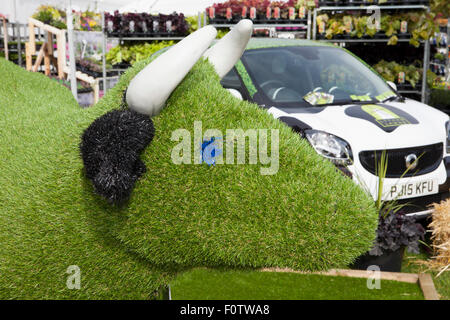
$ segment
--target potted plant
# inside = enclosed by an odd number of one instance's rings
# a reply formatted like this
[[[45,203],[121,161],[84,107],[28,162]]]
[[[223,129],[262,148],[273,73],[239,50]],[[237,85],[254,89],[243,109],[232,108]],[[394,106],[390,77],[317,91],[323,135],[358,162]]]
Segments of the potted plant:
[[[422,69],[421,62],[417,60],[413,63],[409,65],[401,65],[394,61],[389,62],[382,60],[373,66],[373,67],[385,80],[395,82],[397,85],[398,90],[420,90],[421,88]],[[431,72],[427,77],[427,79],[434,79],[435,77]],[[429,85],[431,86],[431,82]]]
[[[446,82],[444,78],[435,76],[433,80],[429,79],[429,85],[432,89],[431,88],[430,101],[430,105],[443,111],[449,114],[450,110],[450,82]],[[432,72],[428,70],[429,74],[432,74]]]
[[[350,35],[352,38],[365,39],[375,38],[380,39],[389,39],[387,45],[396,45],[399,39],[409,39],[409,43],[417,48],[420,46],[420,42],[428,39],[434,34],[440,30],[434,20],[434,15],[430,13],[417,13],[406,13],[387,15],[382,15],[380,23],[374,26],[370,24],[367,16],[349,15],[333,15],[333,18],[328,18],[328,15],[324,14],[317,16],[317,26],[320,31],[321,23],[325,23],[325,29],[329,30],[326,35],[327,39],[337,39],[342,38],[342,33],[338,25],[343,25],[348,30],[351,22],[351,30]],[[319,34],[323,33],[319,31]]]
[[[374,265],[378,266],[381,271],[400,272],[405,248],[410,252],[419,253],[419,241],[424,239],[425,231],[421,224],[415,222],[415,218],[406,215],[403,211],[405,204],[398,204],[397,201],[383,201],[383,187],[388,165],[388,158],[384,150],[380,156],[380,161],[377,163],[377,154],[375,154],[376,168],[376,175],[379,177],[378,182],[378,196],[375,204],[380,213],[379,222],[375,241],[371,250],[356,259],[350,267],[354,269],[366,270],[369,266]],[[407,169],[403,174],[408,173]]]
[[[67,27],[65,22],[66,16],[65,12],[59,9],[49,5],[42,5],[38,7],[37,12],[35,12],[32,16],[33,18],[42,22],[60,29],[66,29]]]
[[[105,13],[105,19],[107,32],[109,36],[121,36],[122,26],[121,28],[122,22],[122,16],[117,9],[113,14],[107,13]]]
[[[425,231],[421,224],[415,222],[414,218],[406,215],[400,211],[391,210],[385,215],[380,215],[379,225],[377,231],[377,236],[373,248],[368,252],[358,258],[351,266],[350,268],[366,270],[370,265],[377,265],[383,271],[400,272],[405,248],[410,252],[415,253],[419,253],[419,240],[423,240]]]

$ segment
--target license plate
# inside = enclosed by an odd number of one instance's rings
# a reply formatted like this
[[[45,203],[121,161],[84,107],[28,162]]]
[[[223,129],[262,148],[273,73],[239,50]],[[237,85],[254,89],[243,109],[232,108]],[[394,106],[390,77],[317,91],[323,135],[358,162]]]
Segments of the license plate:
[[[385,187],[385,200],[392,200],[410,198],[419,197],[438,193],[439,190],[439,186],[436,180],[430,180],[432,179],[423,181],[413,182],[399,183]]]

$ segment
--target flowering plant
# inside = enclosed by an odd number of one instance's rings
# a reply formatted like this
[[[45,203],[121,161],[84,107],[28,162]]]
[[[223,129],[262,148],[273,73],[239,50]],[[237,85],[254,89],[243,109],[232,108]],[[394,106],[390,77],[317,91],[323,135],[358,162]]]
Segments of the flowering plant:
[[[66,29],[67,27],[65,22],[66,18],[66,15],[64,11],[52,6],[48,5],[40,5],[37,10],[32,16],[33,18],[42,22],[60,29]]]
[[[113,14],[105,13],[105,26],[106,30],[109,34],[130,35],[152,35],[156,34],[161,35],[165,35],[184,36],[188,34],[190,27],[182,13],[178,14],[175,12],[169,15],[160,14],[158,15],[153,15],[146,13],[126,13],[122,14],[116,11]]]
[[[302,7],[310,9],[316,6],[315,0],[290,0],[286,1],[280,0],[281,1],[259,0],[229,0],[222,3],[217,3],[206,10],[211,20],[213,16],[221,19],[225,18],[234,22],[236,22],[243,18],[251,18],[250,13],[250,8],[255,8],[256,14],[255,20],[262,20],[274,18],[279,19],[289,19],[290,14],[288,9],[292,8],[298,10]],[[213,10],[212,13],[208,10]]]
[[[97,13],[87,10],[89,11],[81,12],[77,12],[73,11],[74,17],[74,27],[76,30],[87,31],[101,31],[101,15]]]

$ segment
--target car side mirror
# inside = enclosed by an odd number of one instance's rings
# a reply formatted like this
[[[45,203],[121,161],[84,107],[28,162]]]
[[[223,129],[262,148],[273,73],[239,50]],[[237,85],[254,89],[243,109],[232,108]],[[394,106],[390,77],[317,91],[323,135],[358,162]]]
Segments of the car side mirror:
[[[393,91],[397,91],[397,87],[395,83],[391,81],[386,81],[389,86],[393,89],[395,90]]]
[[[230,88],[226,89],[235,97],[239,99],[239,100],[243,100],[243,96],[242,95],[237,89]]]

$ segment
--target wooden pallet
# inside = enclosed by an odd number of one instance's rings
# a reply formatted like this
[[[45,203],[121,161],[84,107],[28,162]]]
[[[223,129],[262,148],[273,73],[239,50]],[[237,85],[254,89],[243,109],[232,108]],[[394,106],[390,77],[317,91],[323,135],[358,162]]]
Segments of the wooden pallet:
[[[75,75],[77,79],[83,81],[87,83],[92,87],[94,95],[94,104],[96,104],[99,100],[99,83],[100,79],[96,79],[90,76],[79,71],[77,71]],[[67,74],[70,72],[69,67],[65,66],[64,69],[64,73]]]
[[[58,73],[58,78],[63,79],[64,77],[64,69],[66,65],[66,44],[65,31],[43,23],[33,18],[28,18],[29,36],[29,41],[25,44],[26,58],[26,68],[28,71],[37,72],[43,60],[44,62],[44,71],[46,75],[50,75],[50,68],[51,64],[55,65]],[[41,48],[37,54],[36,60],[33,66],[32,60],[32,56],[36,54],[36,50],[35,27],[42,29],[46,32],[47,40],[41,47]],[[58,55],[56,61],[53,56],[53,35],[56,36],[57,48]]]

